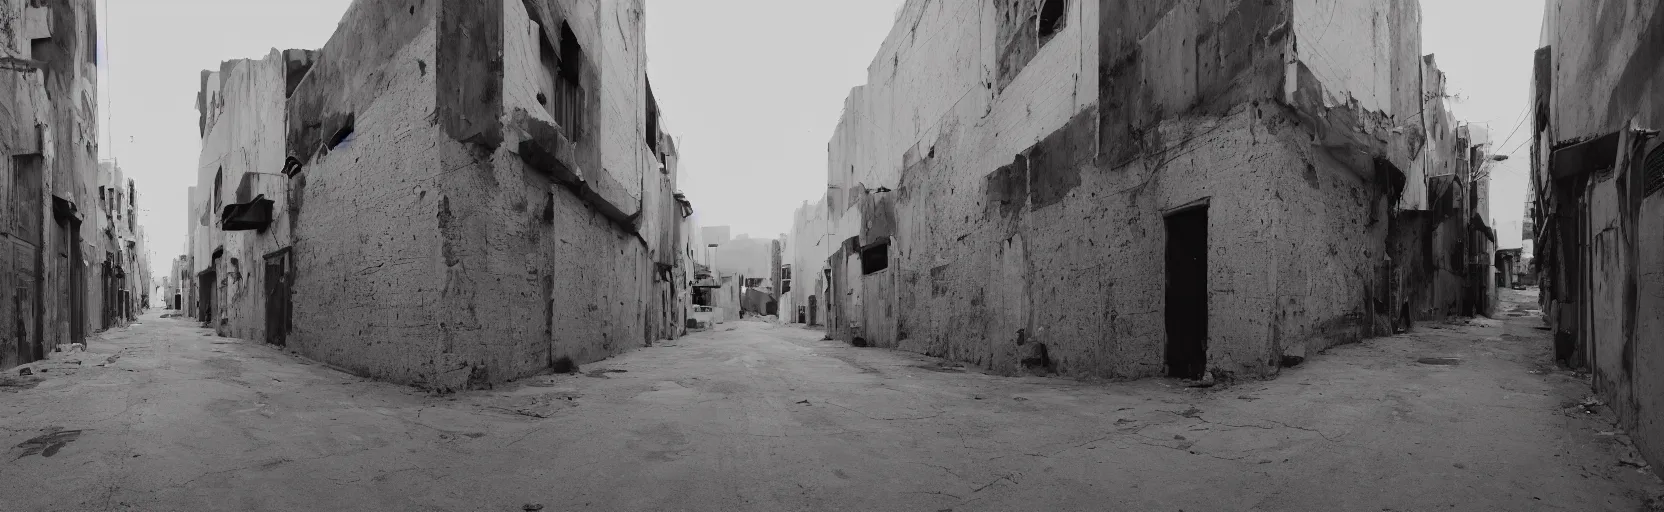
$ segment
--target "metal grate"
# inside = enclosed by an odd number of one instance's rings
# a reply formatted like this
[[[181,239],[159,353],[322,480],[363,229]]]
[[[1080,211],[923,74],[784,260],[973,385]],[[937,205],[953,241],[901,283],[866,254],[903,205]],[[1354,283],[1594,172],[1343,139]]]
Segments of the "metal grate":
[[[1648,154],[1643,165],[1643,175],[1645,179],[1645,195],[1650,195],[1664,188],[1664,144],[1660,144]]]

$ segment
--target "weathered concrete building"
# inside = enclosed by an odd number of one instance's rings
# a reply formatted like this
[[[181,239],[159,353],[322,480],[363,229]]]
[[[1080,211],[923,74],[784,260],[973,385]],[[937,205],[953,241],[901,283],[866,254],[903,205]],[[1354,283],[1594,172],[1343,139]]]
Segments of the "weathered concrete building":
[[[831,254],[830,234],[826,220],[827,211],[824,198],[811,204],[806,201],[794,211],[791,231],[788,235],[788,248],[783,264],[790,267],[792,278],[791,289],[784,291],[781,299],[782,309],[790,322],[814,326],[824,326],[826,297],[829,281],[826,256]]]
[[[1544,14],[1543,47],[1536,52],[1533,92],[1533,251],[1545,313],[1555,334],[1556,357],[1569,366],[1591,370],[1595,390],[1610,404],[1642,453],[1654,464],[1664,463],[1664,271],[1664,193],[1664,139],[1658,136],[1664,125],[1664,59],[1664,3],[1611,0],[1549,0]]]
[[[84,341],[86,334],[97,326],[98,319],[86,312],[100,310],[100,286],[93,269],[104,262],[98,245],[100,222],[87,219],[97,215],[97,189],[96,32],[95,5],[91,0],[0,0],[0,151],[6,159],[0,179],[0,369],[45,358],[56,345]]]
[[[1414,1],[1056,0],[945,2],[908,1],[868,70],[869,82],[852,90],[829,148],[828,193],[809,212],[799,209],[790,238],[799,244],[792,267],[807,318],[822,306],[831,336],[858,344],[892,347],[967,361],[1005,373],[1033,370],[1106,378],[1275,374],[1284,360],[1395,329],[1437,312],[1410,313],[1414,285],[1396,254],[1449,255],[1458,298],[1470,259],[1465,222],[1439,240],[1428,235],[1439,219],[1474,211],[1462,197],[1435,191],[1471,189],[1470,176],[1439,178],[1451,164],[1423,161],[1433,151],[1455,158],[1458,147],[1436,148],[1428,132],[1455,138],[1455,125],[1428,126],[1418,4]],[[1399,226],[1403,212],[1432,209],[1441,200],[1453,206],[1423,223]]]
[[[445,390],[495,383],[548,370],[563,370],[684,332],[693,265],[686,260],[691,204],[676,191],[676,148],[665,130],[645,72],[642,1],[458,0],[360,0],[352,4],[328,44],[314,52],[275,51],[263,59],[228,62],[202,78],[203,152],[193,199],[192,261],[198,310],[222,334],[269,341],[361,375]]]
[[[95,249],[88,260],[97,262],[98,295],[95,299],[100,316],[96,327],[102,329],[123,326],[136,319],[146,306],[150,291],[150,265],[144,229],[137,222],[137,189],[133,180],[127,179],[118,164],[112,161],[99,162],[96,180],[98,184],[97,221],[98,236],[93,239]]]
[[[196,282],[190,267],[190,258],[185,255],[181,255],[171,260],[171,272],[165,281],[164,299],[166,303],[165,309],[175,310],[182,312],[188,311],[185,300],[188,286]]]
[[[311,63],[312,53],[304,50],[272,51],[262,59],[245,59],[223,62],[217,71],[203,71],[197,101],[201,141],[196,186],[192,188],[192,243],[187,259],[196,300],[196,315],[222,335],[285,345],[286,301],[267,299],[283,293],[292,238],[285,142],[287,95]]]

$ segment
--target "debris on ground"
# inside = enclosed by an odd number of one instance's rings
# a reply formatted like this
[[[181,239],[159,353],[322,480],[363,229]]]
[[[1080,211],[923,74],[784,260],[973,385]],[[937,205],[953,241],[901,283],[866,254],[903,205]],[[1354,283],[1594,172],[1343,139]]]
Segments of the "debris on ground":
[[[616,373],[626,373],[628,370],[616,369],[595,369],[597,370],[592,370],[586,373],[587,377],[608,378],[605,374]]]
[[[941,373],[963,373],[965,370],[964,366],[944,361],[940,361],[933,364],[924,364],[912,365],[912,367]]]
[[[1581,412],[1585,414],[1594,414],[1598,413],[1598,408],[1605,405],[1605,402],[1594,396],[1589,396],[1579,402],[1567,404],[1563,406],[1563,412]]]
[[[799,404],[806,405],[811,405],[810,401],[806,399],[805,400],[801,400],[795,403]]]
[[[517,415],[541,419],[553,417],[563,411],[580,405],[574,400],[581,396],[575,393],[562,391],[531,396],[510,397],[503,400],[495,400],[491,403],[481,405],[482,408]]]
[[[24,367],[19,369],[19,376],[26,376],[33,375],[33,370],[28,367]]]
[[[1457,358],[1447,357],[1425,357],[1417,360],[1418,363],[1429,365],[1433,365],[1452,366],[1461,364],[1461,360]]]
[[[14,392],[32,388],[39,384],[42,380],[37,377],[27,376],[14,377],[9,375],[0,375],[0,392]]]
[[[523,505],[522,510],[529,511],[533,512],[542,510],[545,507],[541,504],[530,503]]]

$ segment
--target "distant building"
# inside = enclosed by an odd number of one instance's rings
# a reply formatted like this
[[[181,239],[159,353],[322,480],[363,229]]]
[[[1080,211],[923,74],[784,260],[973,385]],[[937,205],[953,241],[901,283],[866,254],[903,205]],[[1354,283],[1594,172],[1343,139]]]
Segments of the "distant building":
[[[136,319],[146,307],[150,288],[150,266],[143,227],[137,224],[137,188],[133,181],[125,178],[123,171],[115,162],[108,161],[99,163],[97,178],[99,200],[97,211],[100,236],[95,238],[99,264],[96,274],[99,284],[100,321],[97,325],[101,329],[123,326]]]

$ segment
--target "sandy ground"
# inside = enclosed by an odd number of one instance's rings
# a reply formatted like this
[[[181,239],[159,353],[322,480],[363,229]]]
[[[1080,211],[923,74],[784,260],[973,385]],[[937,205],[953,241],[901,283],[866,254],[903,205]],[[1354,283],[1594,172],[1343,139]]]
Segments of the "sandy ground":
[[[104,333],[89,349],[30,366],[35,376],[0,381],[0,437],[10,448],[0,469],[0,510],[529,510],[845,510],[968,511],[1045,510],[1216,511],[1646,510],[1660,485],[1612,425],[1605,407],[1580,405],[1589,392],[1581,377],[1555,369],[1529,293],[1506,291],[1502,317],[1422,327],[1409,334],[1332,349],[1273,380],[1194,390],[1163,379],[1114,384],[990,376],[924,356],[824,342],[816,331],[741,321],[584,367],[581,374],[538,377],[498,389],[439,396],[350,376],[259,344],[215,337],[193,323],[152,314],[130,328]]]

